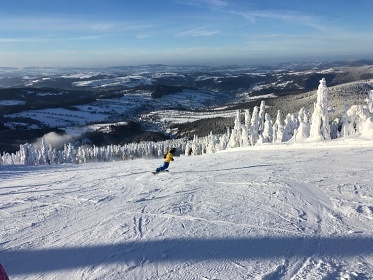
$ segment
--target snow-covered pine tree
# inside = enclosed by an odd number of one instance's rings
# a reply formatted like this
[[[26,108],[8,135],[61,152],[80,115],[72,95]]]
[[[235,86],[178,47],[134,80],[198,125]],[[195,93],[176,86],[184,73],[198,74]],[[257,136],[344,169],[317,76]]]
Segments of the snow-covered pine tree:
[[[272,143],[273,141],[273,124],[270,116],[267,112],[265,115],[265,121],[262,136],[262,142],[265,143]]]
[[[26,143],[27,144],[20,145],[20,164],[27,165],[38,165],[39,163],[36,150],[32,144]]]
[[[273,142],[276,143],[281,142],[282,140],[283,133],[284,129],[284,125],[282,119],[283,119],[282,114],[280,110],[278,110],[276,120],[273,126]]]
[[[76,152],[72,144],[70,143],[64,145],[63,156],[64,161],[62,162],[69,163],[76,163]]]
[[[1,158],[0,161],[1,165],[8,165],[21,164],[20,160],[19,156],[18,158],[19,152],[18,152],[15,154],[11,153],[13,154],[6,153],[4,152],[2,156],[0,158]]]
[[[234,127],[231,133],[230,139],[228,144],[228,148],[235,148],[240,147],[241,141],[242,131],[242,127],[240,111],[237,111],[236,114],[235,122]]]
[[[330,140],[330,130],[329,121],[328,104],[327,100],[328,90],[326,83],[325,78],[321,78],[319,86],[317,92],[317,100],[314,106],[314,111],[312,115],[310,134],[310,138],[314,140]]]
[[[242,141],[244,146],[247,146],[252,145],[250,137],[251,133],[251,117],[250,110],[248,109],[245,110],[244,120],[244,124],[242,136]]]
[[[344,105],[344,110],[340,121],[341,125],[341,133],[340,131],[341,137],[347,137],[349,134],[349,132],[348,132],[350,128],[349,127],[347,112],[348,111],[350,107],[348,103],[345,100]]]
[[[259,139],[259,111],[257,106],[256,105],[253,109],[252,118],[251,118],[250,137],[250,141],[251,145],[255,145]]]
[[[335,139],[339,138],[339,133],[338,129],[339,129],[340,120],[337,118],[331,123],[330,128],[330,133],[331,139]]]
[[[301,108],[298,114],[298,118],[299,126],[296,131],[295,136],[295,141],[298,142],[302,142],[310,137],[310,113],[308,109],[303,107],[304,108]]]
[[[217,145],[217,149],[218,151],[223,150],[225,150],[228,146],[229,140],[231,135],[231,131],[229,127],[227,127],[227,132],[220,136],[219,144]]]
[[[194,135],[194,139],[193,139],[191,147],[192,151],[192,155],[201,155],[202,153],[202,145],[200,144],[199,137],[196,135]]]
[[[82,146],[78,147],[76,156],[77,160],[77,163],[86,163],[87,161],[86,155],[84,147],[80,147]]]
[[[367,111],[369,115],[362,127],[362,136],[371,139],[373,139],[373,91],[372,89],[369,93],[369,96],[367,100]]]
[[[362,105],[354,105],[350,107],[350,108],[347,112],[347,120],[348,124],[347,129],[347,136],[350,135],[357,134],[362,132],[363,125],[366,120],[370,117],[370,113],[367,107],[366,107]]]
[[[248,128],[244,125],[242,125],[241,129],[240,146],[240,147],[244,147],[249,146],[251,145],[249,135]]]
[[[371,115],[373,115],[373,91],[372,89],[369,93],[369,95],[367,101],[367,107]]]
[[[259,112],[258,125],[258,134],[261,135],[263,133],[265,120],[266,113],[265,110],[265,102],[266,101],[262,100],[260,106]]]
[[[294,134],[294,128],[295,126],[293,122],[293,118],[291,114],[287,114],[285,121],[285,124],[283,133],[282,137],[281,142],[286,142],[292,139],[292,138]]]
[[[216,147],[218,143],[217,142],[217,138],[211,131],[210,133],[206,138],[206,146],[205,151],[206,149],[206,154],[216,153]]]
[[[45,164],[50,163],[50,161],[48,157],[48,149],[46,144],[45,139],[43,136],[42,139],[40,150],[40,154],[39,163],[41,164]]]

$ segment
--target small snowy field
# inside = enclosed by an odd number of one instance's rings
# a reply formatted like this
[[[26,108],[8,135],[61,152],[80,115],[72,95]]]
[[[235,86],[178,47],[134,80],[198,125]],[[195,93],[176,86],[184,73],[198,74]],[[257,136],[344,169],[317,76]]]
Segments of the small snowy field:
[[[0,261],[12,280],[33,279],[266,279],[373,279],[373,142],[354,139],[311,144],[273,145],[234,149],[207,155],[190,157],[178,156],[170,165],[169,172],[154,175],[150,172],[162,163],[162,159],[144,159],[107,163],[49,166],[0,166]]]

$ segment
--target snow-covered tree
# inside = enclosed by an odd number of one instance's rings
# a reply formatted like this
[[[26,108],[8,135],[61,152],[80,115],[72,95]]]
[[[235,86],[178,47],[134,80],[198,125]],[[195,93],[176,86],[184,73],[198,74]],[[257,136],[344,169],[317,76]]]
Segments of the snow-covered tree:
[[[244,120],[244,124],[242,134],[242,138],[243,146],[247,146],[252,145],[250,137],[251,133],[251,117],[250,110],[248,109],[245,110]]]
[[[208,154],[215,153],[217,151],[216,147],[218,143],[217,135],[216,137],[211,131],[210,133],[206,138],[206,144],[205,153]]]
[[[262,143],[272,143],[273,141],[273,124],[270,116],[267,112],[265,115],[265,121],[262,136]]]
[[[220,136],[219,144],[218,144],[217,148],[218,152],[220,150],[225,150],[228,146],[229,140],[231,135],[231,131],[228,126],[226,133]]]
[[[248,109],[245,110],[244,121],[244,125],[248,128],[250,128],[251,124],[251,117],[250,110]]]
[[[371,116],[364,122],[362,127],[361,134],[362,137],[367,138],[373,140],[373,116]]]
[[[310,113],[308,109],[303,107],[304,108],[301,108],[298,114],[299,127],[297,129],[295,133],[295,141],[298,142],[302,142],[310,137]]]
[[[48,157],[48,149],[46,144],[45,139],[46,138],[42,137],[40,150],[39,159],[39,164],[45,164],[50,162],[49,158]]]
[[[328,90],[324,77],[320,82],[317,93],[317,100],[314,106],[314,111],[312,115],[310,134],[310,138],[316,140],[330,140],[329,112],[328,114],[328,104],[327,100]]]
[[[341,133],[340,131],[341,137],[345,137],[348,136],[349,132],[348,131],[350,130],[348,120],[347,111],[348,111],[350,107],[348,103],[345,100],[344,105],[344,110],[342,114],[341,121],[340,119],[341,127]]]
[[[240,147],[241,144],[242,130],[241,116],[239,111],[237,111],[235,121],[233,130],[232,130],[228,146],[230,148],[235,148]]]
[[[292,115],[290,114],[289,114],[286,116],[284,130],[282,136],[281,142],[286,142],[293,138],[294,133],[294,130],[295,126],[293,120],[294,119]]]
[[[331,123],[330,128],[330,133],[331,139],[336,139],[340,137],[339,128],[340,121],[338,118],[336,119]]]
[[[77,163],[85,163],[87,162],[86,151],[84,148],[85,147],[78,147],[77,153],[76,155],[77,159]]]
[[[251,118],[250,137],[250,141],[251,145],[255,145],[257,142],[259,138],[259,111],[257,106],[256,105],[253,109],[252,118]]]
[[[373,91],[372,89],[369,93],[369,96],[367,100],[367,107],[371,115],[373,115]]]
[[[354,105],[350,107],[350,108],[347,112],[347,119],[346,132],[345,130],[346,135],[345,136],[353,135],[354,134],[361,133],[363,126],[364,122],[370,117],[370,113],[366,107],[362,105]]]
[[[361,135],[364,137],[371,139],[373,139],[373,91],[372,89],[369,93],[369,96],[367,100],[367,109],[366,111],[368,116],[366,120],[364,122],[361,128]]]
[[[265,118],[266,114],[265,109],[265,100],[261,101],[259,112],[258,125],[258,134],[261,135],[264,129]]]
[[[273,141],[274,143],[281,142],[282,140],[283,133],[284,129],[283,119],[282,114],[280,110],[278,110],[276,120],[274,124],[273,125]]]
[[[76,163],[76,152],[74,146],[70,143],[64,145],[63,156],[63,162],[70,163]],[[104,158],[106,157],[103,155],[102,154],[103,150],[101,148],[101,158],[105,159]]]
[[[194,135],[194,138],[192,142],[191,148],[192,150],[191,154],[194,155],[201,155],[202,153],[202,146],[199,140],[199,137],[196,135]]]

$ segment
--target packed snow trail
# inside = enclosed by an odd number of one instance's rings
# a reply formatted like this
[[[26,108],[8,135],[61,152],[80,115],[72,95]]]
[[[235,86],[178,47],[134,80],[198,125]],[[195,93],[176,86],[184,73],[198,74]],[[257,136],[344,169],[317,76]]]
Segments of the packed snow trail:
[[[4,166],[1,171],[0,194],[0,262],[12,279],[233,279],[373,279],[373,188],[372,184],[373,146],[371,141],[355,147],[332,141],[333,145],[280,145],[231,150],[214,154],[192,157],[176,157],[168,172],[153,176],[150,171],[161,164],[162,160],[134,160],[119,162],[53,166]]]

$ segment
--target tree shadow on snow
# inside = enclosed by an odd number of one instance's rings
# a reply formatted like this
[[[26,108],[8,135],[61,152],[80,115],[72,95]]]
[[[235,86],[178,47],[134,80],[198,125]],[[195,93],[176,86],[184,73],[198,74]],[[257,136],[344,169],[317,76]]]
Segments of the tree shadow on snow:
[[[71,247],[44,249],[32,249],[4,251],[0,251],[0,260],[10,276],[33,273],[42,273],[68,269],[73,269],[93,266],[113,264],[127,264],[131,262],[141,263],[145,260],[151,263],[166,263],[209,260],[214,261],[262,259],[319,256],[340,257],[350,257],[373,254],[373,237],[357,237],[353,238],[343,237],[338,238],[318,237],[263,237],[261,238],[199,239],[173,239],[136,241],[105,245],[100,245],[85,247]]]

